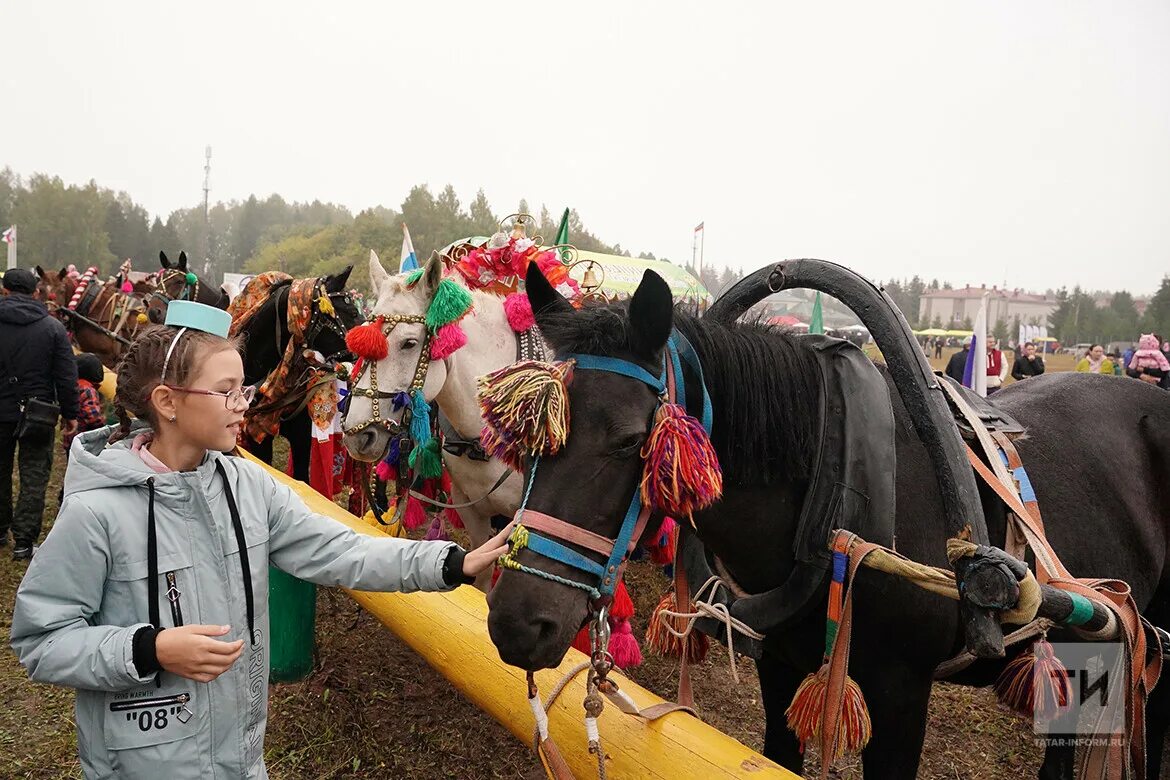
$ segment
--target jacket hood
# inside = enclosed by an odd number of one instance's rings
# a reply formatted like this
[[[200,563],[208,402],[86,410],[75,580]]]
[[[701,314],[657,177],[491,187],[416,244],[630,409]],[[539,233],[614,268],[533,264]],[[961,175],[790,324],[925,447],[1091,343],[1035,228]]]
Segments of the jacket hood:
[[[35,322],[48,316],[48,311],[43,303],[27,295],[11,293],[0,299],[0,322],[17,325],[26,325]]]
[[[144,485],[153,477],[156,491],[162,494],[178,493],[194,473],[205,488],[209,488],[216,477],[215,463],[223,454],[209,451],[194,472],[158,473],[152,470],[131,448],[133,440],[137,435],[152,431],[146,422],[138,422],[133,425],[129,436],[111,445],[106,442],[118,426],[109,426],[82,433],[76,436],[70,449],[69,463],[64,486],[65,496],[102,488]]]

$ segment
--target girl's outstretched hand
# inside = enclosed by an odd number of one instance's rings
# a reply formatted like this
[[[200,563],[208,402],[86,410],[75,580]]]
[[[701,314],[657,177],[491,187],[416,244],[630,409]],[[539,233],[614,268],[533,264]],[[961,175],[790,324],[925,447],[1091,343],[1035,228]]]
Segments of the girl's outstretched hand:
[[[487,570],[494,564],[498,557],[507,552],[509,548],[508,539],[516,523],[514,519],[501,531],[479,547],[467,553],[463,561],[462,573],[468,577],[474,577]]]

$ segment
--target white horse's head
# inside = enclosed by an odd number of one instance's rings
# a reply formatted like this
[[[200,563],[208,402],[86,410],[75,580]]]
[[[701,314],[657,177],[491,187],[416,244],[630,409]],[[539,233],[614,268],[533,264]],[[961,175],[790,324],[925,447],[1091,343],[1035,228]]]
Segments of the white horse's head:
[[[443,276],[442,260],[436,254],[424,265],[422,275],[414,285],[408,285],[406,274],[392,276],[382,266],[375,252],[371,250],[369,274],[376,302],[372,312],[372,321],[380,323],[388,347],[386,357],[377,361],[365,361],[358,376],[352,380],[351,392],[342,422],[344,430],[343,444],[354,458],[371,462],[379,459],[386,453],[392,434],[401,424],[405,409],[394,409],[396,395],[409,392],[420,383],[424,398],[429,402],[439,393],[447,379],[447,367],[443,361],[431,362],[424,316]]]

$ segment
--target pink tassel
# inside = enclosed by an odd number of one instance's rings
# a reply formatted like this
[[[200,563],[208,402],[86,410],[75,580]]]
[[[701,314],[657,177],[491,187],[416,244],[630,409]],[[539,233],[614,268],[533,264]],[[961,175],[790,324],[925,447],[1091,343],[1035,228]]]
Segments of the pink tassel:
[[[675,520],[669,516],[664,519],[655,541],[648,546],[650,558],[656,565],[665,566],[673,563],[678,535],[678,526]]]
[[[388,462],[384,461],[380,461],[375,468],[375,473],[378,480],[384,482],[390,482],[394,476],[394,470]]]
[[[611,619],[611,635],[609,645],[609,651],[613,658],[616,666],[622,669],[627,669],[641,664],[643,660],[641,651],[637,640],[627,619]]]
[[[128,280],[122,283],[121,292],[125,294],[129,294],[134,291],[134,287],[132,283]]]
[[[610,617],[619,620],[626,620],[630,618],[634,615],[634,605],[626,587],[624,580],[619,580],[609,611]]]
[[[456,510],[452,509],[443,510],[447,520],[451,527],[461,529],[465,527],[461,517]]]
[[[431,360],[444,360],[460,348],[466,345],[467,341],[466,335],[458,323],[449,323],[439,328],[431,342]]]
[[[535,320],[530,301],[525,293],[516,293],[505,297],[504,302],[505,314],[512,329],[516,332],[521,333],[533,327]]]
[[[409,496],[403,519],[403,524],[407,530],[416,530],[426,523],[426,514],[422,504],[419,500],[412,496]]]

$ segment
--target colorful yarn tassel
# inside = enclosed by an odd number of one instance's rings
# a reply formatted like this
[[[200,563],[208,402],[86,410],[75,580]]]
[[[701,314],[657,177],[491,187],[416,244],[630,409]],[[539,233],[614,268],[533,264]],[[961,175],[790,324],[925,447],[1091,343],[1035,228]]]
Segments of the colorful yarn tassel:
[[[1021,715],[1034,717],[1039,722],[1045,722],[1051,719],[1067,706],[1072,694],[1069,672],[1065,666],[1055,655],[1052,645],[1043,637],[1035,642],[1029,652],[1021,653],[1004,668],[995,685],[995,690],[1000,701],[1011,710]]]
[[[451,279],[444,279],[439,283],[425,314],[426,324],[429,329],[436,331],[445,325],[455,322],[464,316],[470,309],[472,305],[472,296],[466,288]]]
[[[382,318],[378,317],[373,321],[350,329],[346,335],[346,347],[359,358],[363,360],[381,361],[387,357],[389,349],[388,342],[382,331]]]
[[[120,289],[123,294],[131,294],[134,290],[134,286],[129,280],[123,282]]]
[[[833,572],[830,586],[824,657],[823,663],[818,671],[807,676],[798,688],[786,713],[788,725],[800,741],[803,748],[809,741],[816,740],[823,754],[833,761],[848,753],[860,751],[868,742],[872,733],[872,725],[863,695],[858,685],[846,674],[843,687],[843,701],[832,745],[823,745],[825,711],[830,684],[831,659],[836,642],[843,611],[845,581],[849,560],[845,548],[835,545],[833,553]]]
[[[397,470],[396,466],[391,464],[387,459],[379,462],[375,468],[375,473],[378,480],[382,482],[390,482],[397,480]]]
[[[609,644],[609,651],[617,667],[624,670],[640,665],[643,660],[642,654],[637,640],[632,631],[629,619],[615,619],[610,619],[611,633]]]
[[[422,389],[415,389],[412,394],[410,433],[412,439],[418,444],[426,443],[431,438],[430,407],[423,394]]]
[[[690,518],[694,511],[701,510],[718,500],[722,493],[722,473],[715,451],[707,434],[698,420],[687,414],[685,408],[676,404],[663,404],[656,412],[654,425],[642,453],[645,463],[641,492],[643,502],[674,516]]]
[[[424,507],[421,502],[413,496],[408,496],[407,503],[402,522],[405,528],[410,531],[416,530],[424,525],[427,519]]]
[[[440,454],[439,440],[433,437],[424,444],[416,445],[409,457],[409,466],[414,474],[429,479],[438,478],[442,473],[442,462]]]
[[[665,566],[673,563],[678,539],[679,526],[670,516],[664,518],[658,534],[654,541],[647,546],[648,553],[652,561],[659,566]]]
[[[675,612],[695,612],[694,602],[688,602],[685,609],[679,610],[673,587],[660,601],[652,613],[645,637],[647,647],[652,651],[664,656],[678,658],[685,652],[688,660],[691,664],[701,662],[706,656],[709,649],[709,638],[703,633],[693,630],[682,640],[667,629],[662,620],[669,620],[675,630],[681,632],[687,629],[687,621],[683,618],[662,616],[664,610]]]
[[[467,336],[458,323],[450,323],[440,327],[431,341],[431,360],[444,360],[467,343]]]
[[[518,464],[524,454],[555,454],[565,442],[569,428],[569,402],[566,384],[572,362],[553,364],[536,361],[524,361],[506,367],[480,378],[478,395],[481,409],[489,433],[481,438],[486,451],[510,464]]]
[[[507,319],[511,328],[518,333],[525,332],[535,325],[535,319],[531,304],[526,293],[515,293],[504,298],[504,308]]]

